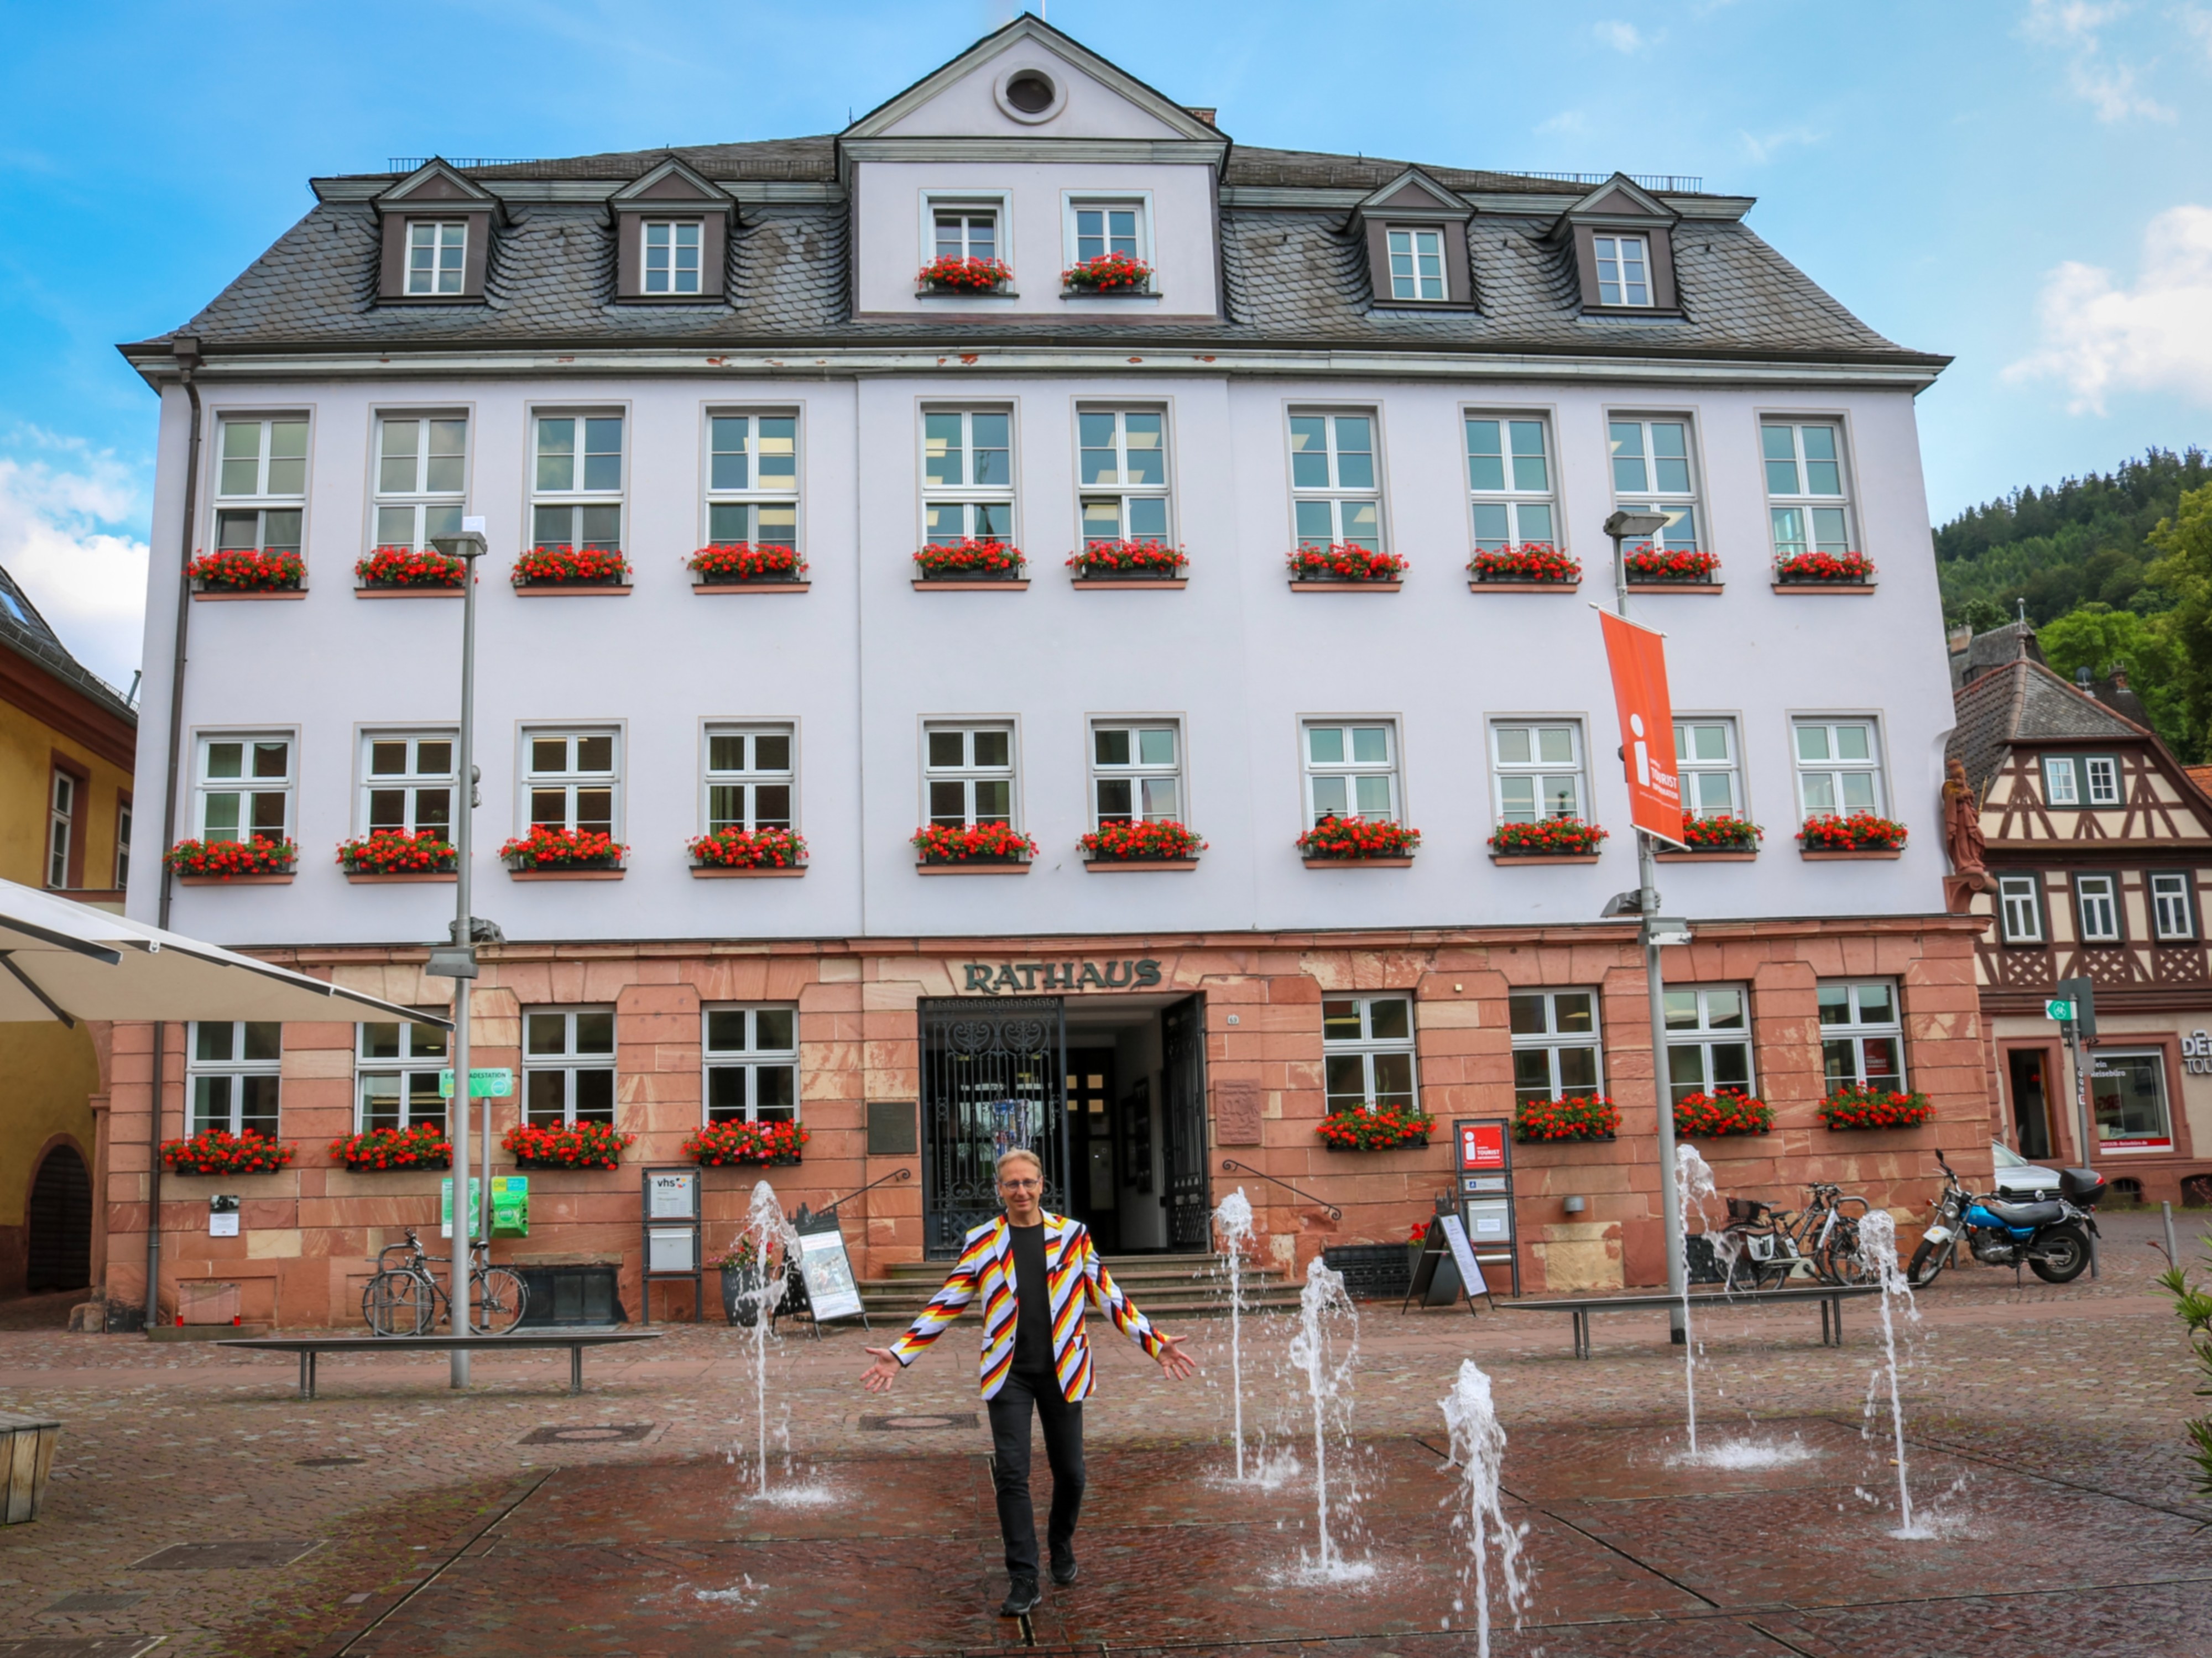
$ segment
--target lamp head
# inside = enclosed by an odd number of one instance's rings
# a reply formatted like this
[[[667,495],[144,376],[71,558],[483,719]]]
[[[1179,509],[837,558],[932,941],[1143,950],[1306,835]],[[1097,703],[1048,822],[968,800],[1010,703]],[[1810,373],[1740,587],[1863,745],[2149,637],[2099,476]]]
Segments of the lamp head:
[[[1622,509],[1611,513],[1603,526],[1604,533],[1614,540],[1645,540],[1659,532],[1668,522],[1668,515],[1657,512]]]

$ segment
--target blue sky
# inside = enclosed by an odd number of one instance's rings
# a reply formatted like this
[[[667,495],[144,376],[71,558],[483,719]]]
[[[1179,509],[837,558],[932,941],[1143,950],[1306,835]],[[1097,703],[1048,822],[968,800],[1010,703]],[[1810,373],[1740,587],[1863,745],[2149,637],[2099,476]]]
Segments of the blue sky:
[[[1213,105],[1237,140],[1495,168],[1698,173],[1709,189],[1759,197],[1751,224],[1867,321],[1899,342],[1959,359],[1920,404],[1931,511],[1938,522],[1971,502],[2212,434],[2212,185],[2200,176],[2212,111],[2212,0],[1856,0],[1850,6],[1782,0],[1414,4],[1050,0],[1050,21],[1182,102]],[[124,681],[137,663],[155,402],[111,348],[181,322],[307,208],[309,174],[379,170],[392,155],[544,155],[833,131],[1012,15],[1006,0],[695,5],[661,0],[469,0],[361,6],[121,3],[13,8],[0,77],[0,554],[91,666]]]

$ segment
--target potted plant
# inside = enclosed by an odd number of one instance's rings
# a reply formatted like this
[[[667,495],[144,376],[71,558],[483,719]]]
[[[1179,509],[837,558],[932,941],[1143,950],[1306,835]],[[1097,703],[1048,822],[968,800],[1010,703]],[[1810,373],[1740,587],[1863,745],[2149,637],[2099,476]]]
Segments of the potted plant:
[[[1700,816],[1686,812],[1683,817],[1682,841],[1693,853],[1740,852],[1755,853],[1764,833],[1763,828],[1730,814]]]
[[[955,544],[934,544],[924,546],[914,555],[919,581],[1019,581],[1022,578],[1024,561],[1018,549],[998,541],[969,539]]]
[[[1913,1127],[1929,1121],[1934,1115],[1934,1103],[1919,1090],[1901,1092],[1846,1084],[1821,1101],[1817,1110],[1826,1127],[1837,1131],[1869,1130]]]
[[[497,854],[515,874],[575,871],[620,871],[629,848],[602,832],[557,829],[535,825],[527,837],[509,840],[501,845]]]
[[[1434,1127],[1434,1117],[1407,1105],[1384,1104],[1370,1109],[1360,1106],[1349,1107],[1325,1116],[1315,1128],[1328,1151],[1379,1151],[1407,1146],[1426,1146]]]
[[[186,1175],[241,1175],[277,1172],[293,1163],[297,1148],[249,1128],[234,1136],[226,1129],[210,1127],[188,1138],[164,1142],[160,1148],[163,1166],[171,1172]]]
[[[304,586],[305,562],[297,551],[246,548],[221,550],[196,556],[188,565],[188,574],[197,591],[206,592],[265,592],[301,591]]]
[[[544,1127],[520,1123],[508,1130],[500,1144],[522,1168],[610,1169],[617,1167],[622,1151],[634,1142],[635,1135],[619,1133],[610,1125],[593,1122],[578,1122],[572,1125]]]
[[[1905,825],[1863,810],[1841,817],[1832,814],[1807,819],[1799,830],[1800,848],[1807,853],[1871,853],[1899,852],[1905,846],[1909,832]]]
[[[1148,288],[1152,274],[1152,268],[1129,253],[1110,252],[1084,260],[1061,272],[1062,288],[1068,293],[1100,294],[1143,292]]]
[[[627,587],[630,568],[620,550],[541,544],[521,555],[513,569],[513,585],[519,589],[542,588]]]
[[[1396,587],[1408,567],[1408,561],[1398,555],[1368,549],[1356,544],[1341,543],[1325,545],[1304,543],[1287,556],[1287,565],[1294,586],[1329,586]]]
[[[1066,560],[1066,567],[1075,571],[1079,580],[1112,580],[1179,581],[1190,562],[1182,549],[1153,537],[1091,542]]]
[[[1187,826],[1171,820],[1111,821],[1079,837],[1079,847],[1091,865],[1144,865],[1190,868],[1207,843]]]
[[[990,294],[1004,291],[1012,276],[1010,266],[998,259],[944,255],[933,259],[920,270],[917,278],[919,287],[925,293]]]
[[[1721,563],[1717,555],[1696,550],[1672,550],[1658,547],[1647,547],[1625,555],[1627,579],[1633,583],[1701,585],[1712,583]]]
[[[788,828],[766,827],[751,830],[732,827],[690,840],[687,844],[695,870],[804,872],[808,851],[803,836]]]
[[[1497,859],[1596,856],[1609,831],[1569,816],[1525,822],[1509,822],[1500,824],[1489,838],[1488,846]]]
[[[708,1123],[683,1143],[682,1154],[704,1167],[756,1164],[795,1165],[801,1162],[801,1149],[811,1136],[794,1121],[748,1122],[733,1121]]]
[[[377,829],[366,836],[341,842],[337,848],[337,861],[349,877],[372,878],[448,873],[457,868],[457,849],[437,830],[411,832]]]
[[[1579,583],[1583,571],[1579,562],[1549,544],[1529,543],[1489,550],[1477,550],[1468,565],[1471,580],[1476,585],[1538,586],[1571,588]]]
[[[1674,1104],[1674,1126],[1678,1135],[1706,1138],[1771,1133],[1773,1110],[1758,1099],[1738,1091],[1724,1090],[1712,1095],[1700,1090],[1685,1096]]]
[[[1039,850],[1033,838],[1013,830],[1008,823],[999,823],[969,825],[933,824],[918,829],[910,839],[923,867],[963,865],[992,865],[1025,867]]]
[[[167,865],[180,878],[194,882],[228,881],[240,878],[289,877],[296,867],[297,845],[289,840],[205,841],[188,839],[179,841],[165,856]]]
[[[719,1270],[722,1299],[726,1321],[732,1326],[752,1328],[763,1310],[773,1313],[775,1307],[767,1303],[781,1300],[780,1293],[772,1297],[763,1293],[766,1288],[757,1236],[749,1230],[739,1234],[724,1254],[706,1264]]]
[[[712,544],[696,551],[686,563],[700,587],[805,585],[808,563],[794,546],[734,543]]]
[[[375,547],[355,566],[355,574],[363,588],[371,591],[418,590],[460,590],[466,574],[466,562],[430,548],[417,550],[402,544]]]
[[[1583,1140],[1609,1140],[1616,1136],[1620,1123],[1619,1109],[1610,1099],[1602,1095],[1516,1102],[1511,1129],[1517,1143]]]
[[[412,1169],[441,1169],[451,1167],[452,1146],[443,1127],[429,1123],[417,1123],[406,1128],[387,1127],[368,1129],[333,1140],[329,1148],[332,1161],[345,1169],[362,1172]]]
[[[1408,864],[1421,839],[1421,831],[1393,821],[1340,818],[1329,813],[1297,839],[1297,847],[1309,866],[1327,864],[1380,863]]]
[[[1863,586],[1874,584],[1877,567],[1862,553],[1848,551],[1840,555],[1815,551],[1777,557],[1775,564],[1775,579],[1777,585],[1832,586]]]

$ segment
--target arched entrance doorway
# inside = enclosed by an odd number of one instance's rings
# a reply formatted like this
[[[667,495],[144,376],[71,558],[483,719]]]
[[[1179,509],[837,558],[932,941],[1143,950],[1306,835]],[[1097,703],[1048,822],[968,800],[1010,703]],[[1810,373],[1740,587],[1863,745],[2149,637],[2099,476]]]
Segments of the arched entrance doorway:
[[[71,1146],[53,1146],[40,1166],[33,1183],[27,1210],[27,1267],[26,1289],[31,1293],[83,1288],[90,1283],[90,1249],[93,1212],[91,1182],[83,1160]]]

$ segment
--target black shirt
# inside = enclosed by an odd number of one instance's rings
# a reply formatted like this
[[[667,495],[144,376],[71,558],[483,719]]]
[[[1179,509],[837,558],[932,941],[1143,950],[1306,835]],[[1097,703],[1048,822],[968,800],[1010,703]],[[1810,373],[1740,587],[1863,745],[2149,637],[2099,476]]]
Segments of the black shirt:
[[[1024,1227],[1009,1224],[1017,1292],[1018,1311],[1012,1370],[1027,1376],[1050,1376],[1054,1371],[1051,1315],[1043,1224]]]

